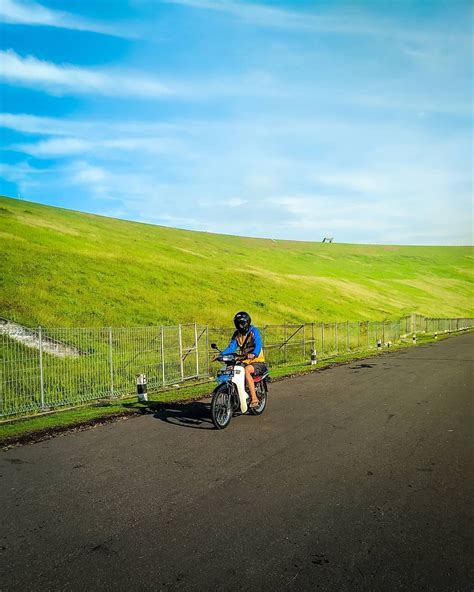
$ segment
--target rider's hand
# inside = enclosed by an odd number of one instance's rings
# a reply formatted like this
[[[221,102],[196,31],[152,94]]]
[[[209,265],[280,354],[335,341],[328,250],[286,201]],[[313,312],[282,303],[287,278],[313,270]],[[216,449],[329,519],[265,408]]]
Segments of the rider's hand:
[[[251,354],[253,353],[247,355],[247,359],[249,359],[250,360],[255,358],[256,357],[255,354]]]

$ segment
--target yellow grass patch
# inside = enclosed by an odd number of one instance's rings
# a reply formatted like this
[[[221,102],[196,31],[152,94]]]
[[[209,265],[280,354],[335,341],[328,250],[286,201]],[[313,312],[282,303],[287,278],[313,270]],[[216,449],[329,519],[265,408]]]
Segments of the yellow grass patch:
[[[17,218],[19,222],[20,222],[27,226],[31,226],[43,228],[64,234],[75,236],[80,236],[81,233],[69,226],[58,224],[42,219],[38,217],[28,217],[18,216]]]
[[[200,253],[195,252],[191,250],[185,249],[181,247],[175,247],[175,249],[185,253],[189,254],[193,256],[200,257],[205,259],[209,258],[208,257]]]
[[[4,238],[6,240],[13,240],[27,242],[25,238],[9,233],[2,231],[0,231],[0,238]]]

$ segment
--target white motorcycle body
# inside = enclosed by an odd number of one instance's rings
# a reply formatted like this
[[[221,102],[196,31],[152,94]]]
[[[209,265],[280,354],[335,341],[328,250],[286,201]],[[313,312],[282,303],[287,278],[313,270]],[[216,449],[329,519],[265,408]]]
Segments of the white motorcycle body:
[[[240,405],[240,409],[242,413],[246,413],[248,408],[247,401],[247,393],[245,389],[245,370],[244,366],[240,365],[235,365],[232,378],[232,382],[236,385],[239,397]]]

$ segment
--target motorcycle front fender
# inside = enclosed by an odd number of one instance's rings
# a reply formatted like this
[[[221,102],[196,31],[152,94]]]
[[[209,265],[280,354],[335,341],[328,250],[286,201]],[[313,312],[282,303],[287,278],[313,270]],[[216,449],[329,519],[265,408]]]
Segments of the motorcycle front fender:
[[[247,394],[245,388],[245,370],[243,366],[235,366],[234,370],[234,374],[232,378],[232,382],[236,385],[240,403],[240,409],[242,413],[246,413],[248,408],[247,403]]]

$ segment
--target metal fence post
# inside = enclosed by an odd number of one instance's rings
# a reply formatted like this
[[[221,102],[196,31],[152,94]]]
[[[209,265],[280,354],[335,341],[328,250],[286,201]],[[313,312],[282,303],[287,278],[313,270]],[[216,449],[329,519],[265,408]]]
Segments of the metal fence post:
[[[110,381],[110,396],[113,397],[114,395],[114,380],[113,357],[113,348],[112,333],[112,329],[110,326],[108,331],[109,351],[109,359]]]
[[[197,327],[197,323],[194,323],[194,327],[195,345],[196,365],[196,375],[198,378],[199,374],[199,357],[198,344]]]
[[[361,323],[362,322],[358,321],[358,349],[360,349],[360,345],[361,331]]]
[[[338,324],[336,320],[335,325],[335,341],[336,353],[339,353],[338,334]]]
[[[161,335],[160,333],[161,341],[161,355],[162,375],[162,384],[164,385],[166,384],[165,375],[165,363],[164,342],[164,328],[165,327],[161,326]]]
[[[287,326],[285,323],[284,328],[284,358],[285,364],[287,361]]]
[[[210,326],[206,325],[206,369],[207,375],[210,375],[210,371],[209,346],[209,327]]]
[[[183,382],[184,378],[184,369],[183,358],[182,337],[182,326],[180,323],[178,326],[179,350],[180,364],[181,379]]]
[[[40,387],[41,405],[41,409],[45,408],[44,384],[44,379],[43,356],[43,352],[42,331],[42,327],[40,326],[38,327],[39,343],[39,355],[40,377]]]
[[[303,345],[302,349],[303,361],[305,360],[306,356],[306,334],[305,336],[306,331],[305,330],[306,324],[303,324]]]
[[[347,332],[346,339],[347,345],[346,349],[348,350],[346,351],[350,351],[350,332],[349,321],[347,321],[347,329],[346,327]]]
[[[324,322],[322,322],[321,325],[321,353],[324,354]]]

